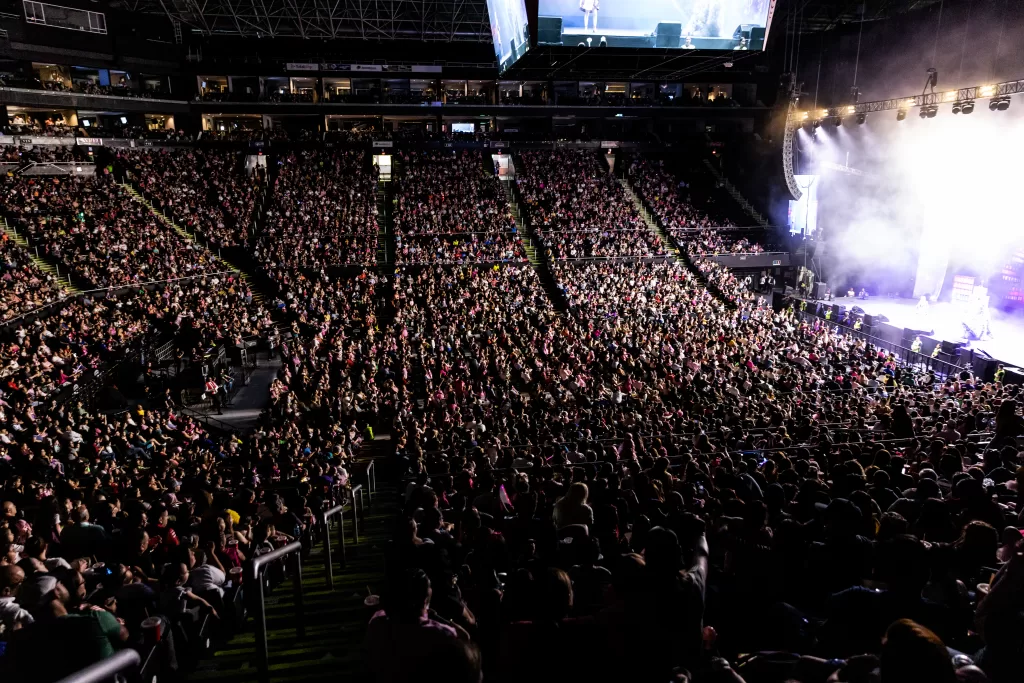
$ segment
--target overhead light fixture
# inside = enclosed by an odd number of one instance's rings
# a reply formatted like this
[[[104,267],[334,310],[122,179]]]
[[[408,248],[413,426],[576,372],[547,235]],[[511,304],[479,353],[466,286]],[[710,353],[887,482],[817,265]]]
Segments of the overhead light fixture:
[[[974,100],[967,100],[962,103],[961,109],[963,114],[967,115],[973,112],[975,107],[975,103]]]
[[[907,111],[904,109],[899,109],[897,113],[897,121],[904,121],[907,115]]]
[[[958,91],[948,91],[943,95],[943,99],[948,102],[956,101],[958,96]]]
[[[960,102],[955,102],[952,107],[952,112],[954,115],[959,114],[961,113],[962,105]]]
[[[866,119],[866,113],[861,112],[857,114],[856,118],[858,125],[862,125],[865,123]]]
[[[855,114],[856,112],[856,107],[853,105],[849,105],[847,108],[847,113],[851,115]]]
[[[927,118],[935,118],[938,110],[937,106],[931,105],[926,105],[921,107],[919,114],[920,118],[924,119]]]
[[[996,92],[996,87],[993,85],[985,85],[987,86],[982,86],[979,90],[980,95],[983,97],[989,97],[993,96]]]
[[[838,127],[842,126],[842,117],[837,115],[837,116],[833,117],[835,118],[835,123],[836,127]]]
[[[1010,105],[1010,97],[1007,96],[994,98],[990,100],[989,107],[991,111],[1006,111]]]

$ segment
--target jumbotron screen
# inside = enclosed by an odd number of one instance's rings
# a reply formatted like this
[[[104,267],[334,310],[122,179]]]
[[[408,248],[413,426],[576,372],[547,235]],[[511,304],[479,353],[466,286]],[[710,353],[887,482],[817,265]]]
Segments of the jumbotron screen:
[[[776,0],[648,0],[644,2],[629,0],[539,0],[538,25],[538,44],[597,47],[664,48],[729,50],[763,50]]]
[[[529,48],[529,28],[525,4],[525,0],[487,0],[487,5],[494,47],[499,69],[499,73],[503,72],[524,54]]]

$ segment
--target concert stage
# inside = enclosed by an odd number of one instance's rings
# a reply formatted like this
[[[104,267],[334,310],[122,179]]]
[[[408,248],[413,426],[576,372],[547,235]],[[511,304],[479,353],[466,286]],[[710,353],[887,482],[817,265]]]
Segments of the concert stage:
[[[964,305],[945,302],[930,304],[925,320],[917,313],[917,299],[870,298],[866,301],[855,298],[837,297],[832,303],[846,306],[849,311],[854,305],[862,308],[866,313],[874,316],[883,315],[888,318],[889,324],[899,328],[911,328],[921,330],[933,329],[933,333],[928,336],[935,340],[957,342],[963,340],[963,328],[961,321],[965,319]],[[984,351],[992,357],[1010,365],[1024,367],[1024,314],[1007,314],[992,308],[991,315],[992,338],[978,341],[971,341],[968,348]]]

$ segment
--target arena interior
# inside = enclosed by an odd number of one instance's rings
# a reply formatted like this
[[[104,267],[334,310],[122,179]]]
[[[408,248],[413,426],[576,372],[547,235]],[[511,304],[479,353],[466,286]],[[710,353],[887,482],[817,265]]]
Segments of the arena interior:
[[[15,683],[613,682],[618,683],[1021,683],[1024,661],[1024,228],[1013,209],[1024,150],[1024,3],[1009,0],[658,0],[640,5],[595,0],[6,0],[0,16],[0,681]]]

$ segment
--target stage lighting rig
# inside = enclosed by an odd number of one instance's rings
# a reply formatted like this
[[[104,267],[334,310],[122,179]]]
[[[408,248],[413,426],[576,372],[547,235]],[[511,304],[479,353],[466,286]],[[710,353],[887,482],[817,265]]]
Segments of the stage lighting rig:
[[[972,113],[975,107],[975,103],[974,100],[967,100],[962,103],[961,107],[962,113],[966,115]]]
[[[991,111],[1005,111],[1009,108],[1011,99],[1008,95],[1003,97],[997,97],[990,100],[989,107]]]
[[[907,115],[907,111],[904,109],[900,109],[897,113],[897,121],[904,121]]]
[[[933,105],[925,105],[920,108],[919,115],[921,119],[930,118],[935,118],[938,111],[938,107]]]

